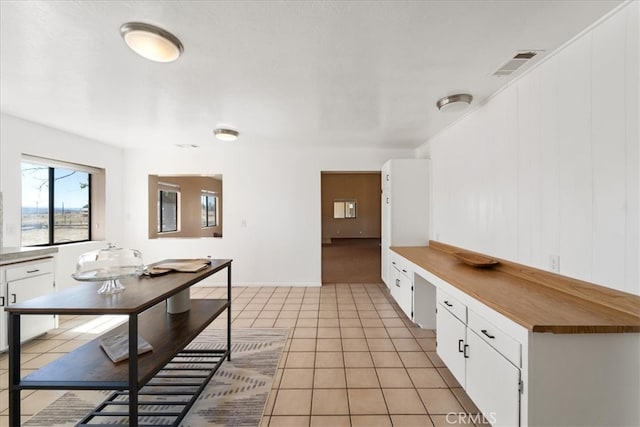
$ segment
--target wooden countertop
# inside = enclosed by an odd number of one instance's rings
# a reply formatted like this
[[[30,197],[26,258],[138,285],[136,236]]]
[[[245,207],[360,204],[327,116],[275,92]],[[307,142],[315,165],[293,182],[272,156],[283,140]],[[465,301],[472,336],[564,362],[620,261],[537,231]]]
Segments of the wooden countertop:
[[[452,255],[453,252],[473,252],[431,240],[429,247],[391,247],[393,251],[440,278],[522,326],[534,332],[569,333],[607,333],[640,332],[640,296],[619,291],[492,257],[501,263],[490,269],[472,267],[464,264]]]

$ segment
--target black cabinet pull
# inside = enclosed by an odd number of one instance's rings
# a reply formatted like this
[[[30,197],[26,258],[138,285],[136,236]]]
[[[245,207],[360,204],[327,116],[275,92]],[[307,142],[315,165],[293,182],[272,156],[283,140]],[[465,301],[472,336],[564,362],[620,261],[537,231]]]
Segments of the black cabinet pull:
[[[400,287],[400,280],[398,279],[396,279],[396,287]]]
[[[29,274],[41,271],[38,269],[34,269],[32,270],[28,270],[25,272]]]
[[[16,303],[16,294],[14,293],[11,294],[12,299],[11,303],[14,304],[12,303]]]
[[[481,330],[481,332],[486,336],[491,339],[493,339],[496,337],[494,336],[489,334],[486,329]]]
[[[403,269],[401,270],[405,273],[407,273],[407,270]]]
[[[469,347],[469,345],[465,344],[464,347],[463,352],[464,358],[469,358],[469,356],[467,352],[467,351]]]
[[[448,301],[444,301],[444,304],[449,307],[453,307],[453,304],[449,303]]]
[[[0,306],[5,306],[5,298],[4,296],[0,296]]]
[[[462,348],[462,344],[464,341],[465,340],[461,339],[459,340],[458,341],[458,350],[461,354],[464,350]]]

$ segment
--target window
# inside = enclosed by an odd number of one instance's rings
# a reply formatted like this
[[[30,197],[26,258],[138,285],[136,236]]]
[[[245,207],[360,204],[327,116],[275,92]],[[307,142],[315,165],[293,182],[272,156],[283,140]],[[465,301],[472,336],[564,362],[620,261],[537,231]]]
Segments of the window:
[[[91,240],[92,206],[91,200],[93,172],[102,173],[100,170],[84,166],[27,156],[23,156],[21,164],[22,192],[21,217],[21,246],[53,245]]]
[[[201,196],[201,224],[202,228],[211,227],[216,227],[218,224],[218,212],[217,214],[218,198],[217,193],[213,192],[206,191],[202,191]]]
[[[159,183],[158,196],[158,227],[157,231],[160,233],[165,232],[174,232],[178,231],[178,227],[179,221],[178,216],[180,187],[173,184],[163,183]]]
[[[353,199],[347,199],[343,200],[334,200],[334,219],[356,218],[356,206],[357,202]]]

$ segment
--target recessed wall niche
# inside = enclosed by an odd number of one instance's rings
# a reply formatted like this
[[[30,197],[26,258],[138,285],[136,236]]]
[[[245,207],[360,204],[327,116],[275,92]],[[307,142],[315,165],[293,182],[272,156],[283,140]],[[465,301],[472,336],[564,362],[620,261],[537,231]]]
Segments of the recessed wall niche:
[[[161,238],[186,238],[223,237],[223,194],[222,175],[148,175],[148,234],[150,239]]]

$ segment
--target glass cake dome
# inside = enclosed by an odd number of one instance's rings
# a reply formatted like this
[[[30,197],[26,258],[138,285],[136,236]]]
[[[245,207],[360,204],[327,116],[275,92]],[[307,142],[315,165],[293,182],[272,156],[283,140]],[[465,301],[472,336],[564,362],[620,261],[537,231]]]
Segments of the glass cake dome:
[[[108,248],[99,250],[92,251],[82,254],[78,259],[76,266],[76,272],[72,276],[75,280],[82,281],[95,282],[104,281],[103,285],[97,292],[101,294],[111,294],[124,291],[125,289],[119,279],[123,277],[143,275],[144,267],[141,251],[130,249],[117,248],[114,244],[109,244]]]

